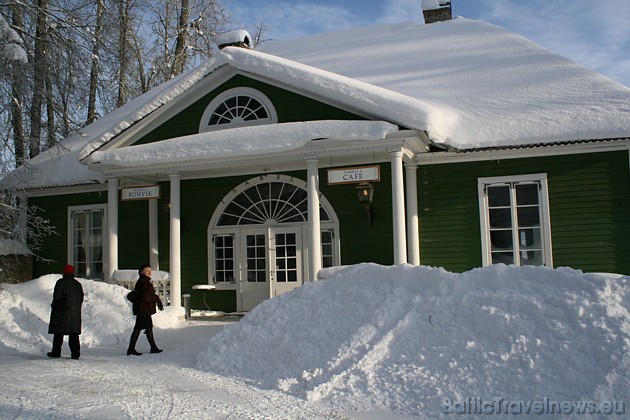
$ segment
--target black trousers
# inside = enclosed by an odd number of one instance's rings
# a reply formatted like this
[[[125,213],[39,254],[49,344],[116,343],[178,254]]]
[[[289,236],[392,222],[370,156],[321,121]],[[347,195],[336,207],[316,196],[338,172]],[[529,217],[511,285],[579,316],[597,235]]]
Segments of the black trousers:
[[[71,353],[71,357],[80,357],[80,345],[79,334],[69,334],[69,339],[68,343],[70,348]],[[63,344],[64,336],[63,334],[54,334],[53,340],[53,344],[52,353],[59,356],[61,353],[61,349]]]

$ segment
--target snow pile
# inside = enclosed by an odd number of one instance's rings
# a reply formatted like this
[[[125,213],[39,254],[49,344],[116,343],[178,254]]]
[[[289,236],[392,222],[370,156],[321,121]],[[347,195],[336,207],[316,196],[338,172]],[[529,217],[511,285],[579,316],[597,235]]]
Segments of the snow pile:
[[[517,268],[499,265],[456,274],[433,268],[404,266],[391,267],[363,264],[342,270],[328,280],[313,283],[259,305],[237,324],[226,328],[212,339],[207,350],[198,355],[198,369],[246,379],[266,388],[275,388],[301,398],[344,405],[360,410],[386,408],[400,414],[440,414],[443,397],[459,400],[469,397],[527,400],[548,398],[559,400],[622,400],[630,394],[628,345],[630,341],[629,290],[628,277],[588,274],[565,268],[555,270],[536,267]]]
[[[0,354],[34,353],[38,354],[50,350],[52,335],[47,334],[53,291],[56,282],[61,276],[53,273],[23,284],[0,284]],[[107,346],[125,347],[135,321],[130,304],[126,299],[126,295],[129,291],[123,287],[89,280],[80,279],[84,292],[84,302],[82,308],[82,324],[81,345],[87,348]],[[154,324],[161,328],[169,328],[177,325],[177,312],[172,308],[167,308],[165,311],[154,316]]]
[[[461,402],[467,398],[501,399],[513,401],[626,401],[630,391],[630,285],[628,276],[588,274],[566,268],[515,267],[499,265],[456,274],[437,268],[362,264],[337,270],[327,280],[311,283],[259,305],[236,324],[219,325],[200,321],[194,326],[178,319],[180,312],[171,307],[153,317],[158,341],[166,352],[133,359],[124,355],[134,320],[124,287],[81,279],[84,290],[82,349],[80,364],[65,358],[52,362],[45,357],[53,338],[47,331],[53,287],[59,275],[48,275],[24,284],[0,284],[0,360],[10,372],[1,379],[9,388],[0,393],[8,405],[0,409],[0,417],[30,417],[53,406],[61,419],[78,404],[89,414],[98,406],[110,414],[99,416],[77,414],[74,418],[121,418],[126,416],[155,418],[171,412],[173,418],[216,418],[253,418],[244,414],[265,407],[259,417],[279,418],[277,407],[283,407],[285,418],[436,418],[443,414],[443,397]],[[64,383],[82,396],[71,403],[58,401],[58,383]],[[141,338],[138,347],[146,352],[148,344]],[[150,393],[151,399],[139,398],[139,391]]]

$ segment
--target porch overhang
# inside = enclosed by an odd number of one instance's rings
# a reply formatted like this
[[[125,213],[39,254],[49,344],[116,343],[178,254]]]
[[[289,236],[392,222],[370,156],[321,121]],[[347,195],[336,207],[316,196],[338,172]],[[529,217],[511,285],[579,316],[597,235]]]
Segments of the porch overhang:
[[[85,162],[90,169],[112,176],[121,177],[146,175],[158,180],[168,180],[168,173],[179,172],[186,178],[208,178],[305,169],[304,160],[309,157],[318,157],[321,167],[327,167],[389,160],[389,153],[394,150],[403,151],[405,160],[412,162],[415,156],[428,151],[429,140],[425,133],[411,130],[401,130],[395,125],[381,121],[319,121],[314,122],[275,124],[269,126],[245,127],[176,138],[150,144],[131,146],[115,150],[94,152]]]

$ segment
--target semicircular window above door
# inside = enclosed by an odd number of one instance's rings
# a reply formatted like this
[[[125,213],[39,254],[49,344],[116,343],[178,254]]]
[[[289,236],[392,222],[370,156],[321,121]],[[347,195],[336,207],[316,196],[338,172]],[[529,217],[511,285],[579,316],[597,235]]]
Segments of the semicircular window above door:
[[[230,203],[226,206],[216,226],[232,226],[275,223],[279,224],[308,222],[308,214],[307,191],[293,184],[279,181],[270,181],[250,186],[232,199]],[[320,218],[322,222],[331,220],[325,209],[320,206]]]
[[[309,231],[307,182],[293,177],[280,174],[268,174],[247,180],[230,191],[215,209],[208,226],[208,265],[209,283],[215,284],[218,290],[235,290],[237,310],[249,310],[265,299],[287,292],[307,281],[314,280],[308,278],[309,236],[314,233]],[[332,206],[324,196],[320,195],[321,268],[339,265],[340,259],[339,221]]]
[[[204,132],[228,128],[233,128],[254,125],[268,124],[277,122],[277,115],[272,103],[263,93],[251,88],[242,87],[226,90],[213,99],[206,108],[200,121],[199,132]]]

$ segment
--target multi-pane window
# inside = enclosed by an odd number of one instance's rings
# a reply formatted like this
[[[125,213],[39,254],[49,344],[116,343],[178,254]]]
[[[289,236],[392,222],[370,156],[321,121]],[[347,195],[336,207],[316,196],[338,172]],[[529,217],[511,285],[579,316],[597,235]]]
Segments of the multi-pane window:
[[[308,217],[307,191],[292,184],[281,182],[264,182],[252,186],[237,195],[226,207],[218,222],[218,226],[262,224],[271,221],[281,224],[285,223],[306,222]],[[320,205],[320,220],[329,221],[330,217]]]
[[[277,116],[272,103],[262,92],[249,88],[235,88],[223,92],[214,98],[208,105],[202,116],[199,128],[199,133],[227,128],[234,128],[255,125],[268,124],[277,122]]]
[[[276,241],[275,245],[276,261],[276,282],[296,282],[298,279],[298,268],[297,264],[298,260],[296,233],[278,233],[275,235]]]
[[[482,233],[483,259],[484,265],[500,263],[515,265],[543,265],[552,266],[550,228],[547,199],[546,176],[542,175],[534,175],[509,178],[485,178],[479,180],[480,206],[482,221]]]
[[[228,98],[216,107],[209,119],[208,125],[212,126],[217,125],[239,123],[243,123],[248,121],[269,120],[269,114],[260,101],[253,97],[242,95],[235,95]]]
[[[242,281],[261,282],[271,279],[278,283],[284,282],[301,281],[306,254],[305,244],[301,238],[308,234],[308,194],[304,184],[290,177],[282,175],[269,175],[247,181],[231,192],[223,201],[224,207],[218,208],[212,219],[208,234],[209,249],[208,268],[212,282],[230,288],[232,284],[238,284]],[[321,250],[323,268],[332,267],[339,263],[339,238],[335,233],[338,223],[324,198],[320,196]],[[263,229],[272,237],[265,238],[258,233]],[[287,230],[292,230],[291,237],[287,236]],[[274,236],[282,234],[281,238]]]
[[[103,280],[103,255],[104,213],[103,209],[79,209],[71,211],[70,215],[71,219],[71,241],[72,262],[75,267],[75,275],[78,277],[99,280]]]
[[[334,238],[332,230],[326,230],[321,232],[321,237],[322,259],[322,268],[325,268],[334,266],[334,252],[333,254],[334,247],[333,238]]]
[[[247,281],[250,282],[266,282],[267,278],[266,257],[266,251],[267,247],[265,234],[254,234],[246,236],[246,259]]]
[[[228,234],[226,235],[215,235],[213,239],[214,245],[214,258],[215,276],[214,281],[220,283],[234,283],[234,235]]]

